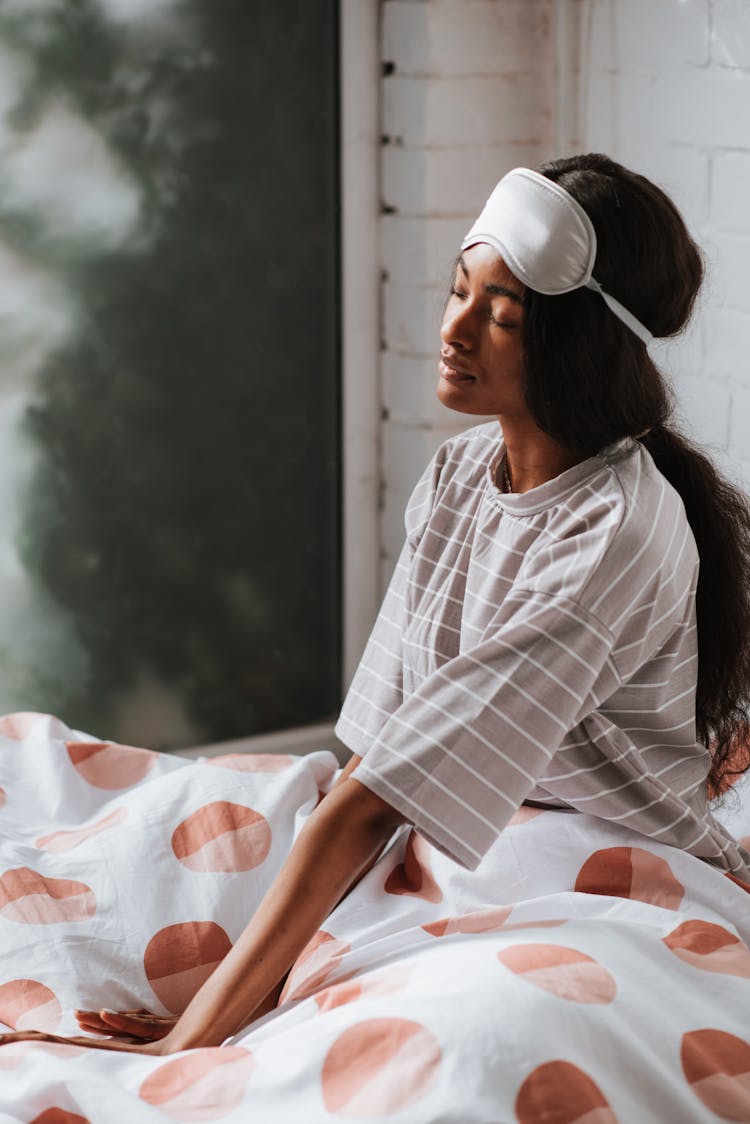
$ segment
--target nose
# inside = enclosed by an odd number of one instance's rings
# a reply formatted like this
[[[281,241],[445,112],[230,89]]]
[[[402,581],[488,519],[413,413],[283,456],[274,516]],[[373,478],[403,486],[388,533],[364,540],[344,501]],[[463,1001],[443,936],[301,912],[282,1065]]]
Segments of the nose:
[[[469,299],[459,300],[455,298],[449,301],[443,315],[440,332],[441,341],[444,345],[449,346],[461,351],[470,351],[475,343],[475,330],[474,317]]]

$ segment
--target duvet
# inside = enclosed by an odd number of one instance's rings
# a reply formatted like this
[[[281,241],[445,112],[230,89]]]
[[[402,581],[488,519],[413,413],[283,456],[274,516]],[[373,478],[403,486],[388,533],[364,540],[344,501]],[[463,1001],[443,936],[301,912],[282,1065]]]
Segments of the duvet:
[[[750,1119],[750,888],[692,856],[588,815],[522,807],[475,872],[468,873],[405,825],[396,832],[373,868],[331,915],[296,961],[276,1008],[221,1046],[158,1059],[27,1041],[0,1047],[0,1124],[79,1124],[208,1121],[309,1124],[353,1120],[416,1124],[662,1124]],[[236,940],[316,804],[337,778],[337,761],[327,750],[298,756],[230,755],[195,761],[98,740],[50,715],[24,713],[0,718],[0,1019],[5,1027],[79,1034],[73,1007],[144,1008],[163,1014],[179,1012]],[[721,818],[739,838],[750,833],[750,800],[739,784]]]

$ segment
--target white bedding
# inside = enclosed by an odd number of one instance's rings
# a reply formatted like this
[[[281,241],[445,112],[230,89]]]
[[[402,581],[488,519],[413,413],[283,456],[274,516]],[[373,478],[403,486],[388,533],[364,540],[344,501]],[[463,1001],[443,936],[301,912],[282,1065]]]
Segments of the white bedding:
[[[61,1124],[164,1121],[293,1122],[369,1121],[552,1124],[661,1124],[750,1119],[750,891],[699,859],[584,814],[521,809],[474,874],[466,872],[404,825],[370,872],[329,918],[293,970],[278,1008],[224,1045],[159,1059],[35,1043],[0,1047],[0,1123]],[[0,718],[0,1017],[6,1026],[79,1033],[71,1010],[77,1006],[178,1012],[241,932],[319,797],[336,780],[337,762],[324,750],[305,757],[229,757],[196,762],[98,741],[46,714]],[[737,836],[750,834],[749,798],[720,815]]]

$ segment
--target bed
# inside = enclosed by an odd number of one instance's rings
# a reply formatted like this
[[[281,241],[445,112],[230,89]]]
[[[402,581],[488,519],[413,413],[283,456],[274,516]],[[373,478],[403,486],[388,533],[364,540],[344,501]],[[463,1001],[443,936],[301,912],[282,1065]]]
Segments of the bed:
[[[454,1124],[632,1124],[750,1120],[750,888],[699,859],[585,814],[522,806],[475,872],[469,874],[405,824],[396,832],[373,868],[328,919],[294,964],[276,1008],[221,1046],[156,1059],[31,1041],[0,1046],[0,1124],[196,1121],[316,1123],[351,1120]],[[78,1034],[73,1007],[144,1008],[163,1014],[180,1012],[241,932],[313,809],[338,776],[338,762],[328,750],[304,755],[229,755],[194,761],[100,740],[47,714],[19,713],[0,718],[0,1018],[5,1027]],[[750,843],[750,790],[742,779],[717,814],[736,836]]]

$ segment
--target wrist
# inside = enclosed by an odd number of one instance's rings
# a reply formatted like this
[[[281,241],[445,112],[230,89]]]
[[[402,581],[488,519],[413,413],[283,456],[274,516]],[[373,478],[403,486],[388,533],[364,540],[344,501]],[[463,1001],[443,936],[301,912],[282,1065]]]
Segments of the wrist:
[[[181,1029],[177,1026],[159,1043],[164,1049],[164,1053],[175,1053],[193,1049],[218,1046],[226,1039],[226,1035],[220,1036],[212,1035],[207,1031],[200,1032],[196,1030],[192,1031],[188,1028]]]

